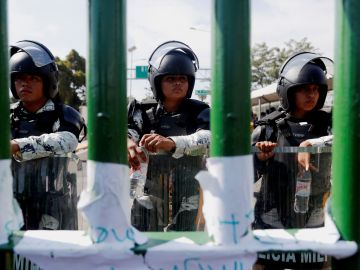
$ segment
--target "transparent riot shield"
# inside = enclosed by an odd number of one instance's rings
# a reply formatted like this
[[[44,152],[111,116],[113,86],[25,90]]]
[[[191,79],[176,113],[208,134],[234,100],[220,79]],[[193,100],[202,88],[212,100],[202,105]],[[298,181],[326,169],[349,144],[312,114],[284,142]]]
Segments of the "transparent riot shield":
[[[278,147],[274,149],[274,156],[270,159],[264,162],[258,162],[254,157],[254,167],[255,171],[254,178],[254,216],[253,229],[287,229],[318,228],[324,226],[326,209],[326,204],[331,192],[331,147]],[[330,259],[326,256],[313,252],[273,252],[259,253],[257,265],[265,266],[276,269],[327,269],[326,267],[330,265]],[[298,158],[300,153],[310,156],[310,165],[308,171],[301,165]],[[253,149],[254,155],[259,151],[254,147]]]
[[[146,181],[143,194],[134,198],[131,211],[131,219],[132,225],[141,231],[194,231],[199,228],[201,221],[201,211],[199,210],[200,190],[199,184],[194,176],[201,170],[205,169],[205,156],[186,156],[176,159],[168,154],[158,154],[154,155],[150,154]]]
[[[79,193],[78,184],[79,180],[84,180],[80,161],[76,154],[71,154],[64,156],[53,156],[27,161],[20,162],[13,160],[11,166],[13,177],[13,186],[14,196],[18,201],[24,216],[24,230],[78,230],[78,215],[76,207]]]
[[[310,166],[309,170],[305,170],[297,161],[299,147],[277,147],[273,157],[262,164],[255,164],[255,216],[254,229],[275,229],[282,228],[286,229],[301,228],[312,228],[324,226],[324,209],[326,201],[330,194],[331,180],[331,149],[328,147],[314,147],[304,148],[300,151],[307,151],[310,156]]]

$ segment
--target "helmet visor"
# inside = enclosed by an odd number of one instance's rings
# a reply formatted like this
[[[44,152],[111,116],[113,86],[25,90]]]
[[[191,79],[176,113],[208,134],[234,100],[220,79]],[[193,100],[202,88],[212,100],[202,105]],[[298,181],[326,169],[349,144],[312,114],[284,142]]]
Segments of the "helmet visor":
[[[36,67],[42,67],[54,62],[54,59],[52,55],[40,45],[29,41],[20,41],[15,44],[15,45],[11,46],[10,56],[20,49],[26,52],[32,59]]]
[[[149,64],[157,69],[159,69],[161,64],[161,62],[165,55],[172,51],[179,51],[184,53],[190,57],[195,66],[196,70],[199,68],[199,64],[197,56],[195,54],[189,46],[181,42],[177,41],[169,41],[164,43],[157,47],[150,57],[149,60]]]
[[[324,65],[324,69],[327,78],[332,78],[334,73],[333,61],[327,57],[323,57],[317,54],[308,52],[304,52],[296,55],[288,60],[283,66],[280,70],[280,76],[282,76],[286,77],[286,76],[290,69],[293,73],[300,73],[300,72],[304,66],[310,62],[318,63],[319,65],[319,61],[322,62],[321,65]]]
[[[320,57],[319,59],[323,62],[326,68],[326,75],[327,79],[332,78],[333,78],[334,74],[334,64],[332,60],[326,57]]]

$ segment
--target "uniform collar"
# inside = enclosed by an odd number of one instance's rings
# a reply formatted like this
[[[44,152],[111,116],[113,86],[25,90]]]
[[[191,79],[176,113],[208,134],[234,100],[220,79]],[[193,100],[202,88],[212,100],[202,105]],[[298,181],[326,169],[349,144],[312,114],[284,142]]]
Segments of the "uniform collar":
[[[44,106],[40,108],[40,109],[35,112],[35,114],[39,114],[40,113],[49,111],[53,111],[55,110],[55,106],[54,102],[50,99],[44,104]],[[23,113],[30,114],[23,106],[21,102],[19,102],[19,106],[21,110]]]

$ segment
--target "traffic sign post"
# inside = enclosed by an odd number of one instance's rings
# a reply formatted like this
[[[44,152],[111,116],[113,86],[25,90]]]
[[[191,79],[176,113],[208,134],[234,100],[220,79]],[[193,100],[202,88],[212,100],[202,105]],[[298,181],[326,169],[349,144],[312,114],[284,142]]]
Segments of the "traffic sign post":
[[[147,79],[148,75],[148,67],[146,66],[136,66],[136,79]]]
[[[195,90],[195,94],[199,96],[205,96],[210,95],[210,90],[202,89],[198,90]]]
[[[210,90],[202,89],[198,89],[200,90],[195,90],[195,94],[199,97],[201,101],[204,101],[209,94],[210,96]]]

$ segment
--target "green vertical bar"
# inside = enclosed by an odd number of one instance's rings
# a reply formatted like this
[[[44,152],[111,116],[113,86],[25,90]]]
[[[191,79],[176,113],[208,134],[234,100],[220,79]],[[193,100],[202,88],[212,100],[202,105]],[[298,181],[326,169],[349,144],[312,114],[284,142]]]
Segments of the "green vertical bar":
[[[10,158],[10,148],[9,144],[10,138],[9,112],[9,85],[8,78],[9,74],[8,69],[9,57],[8,52],[7,25],[7,0],[2,0],[0,3],[0,92],[0,155],[0,160]]]
[[[359,205],[360,183],[359,179],[360,157],[360,79],[360,2],[357,0],[338,0],[336,8],[336,45],[335,68],[334,127],[333,166],[332,212],[334,220],[344,239],[357,241],[358,246],[360,243],[360,209]],[[334,265],[335,269],[360,269],[360,262],[358,252],[355,256],[341,261],[335,261]]]
[[[126,4],[125,0],[90,0],[89,14],[90,20],[89,48],[88,75],[87,79],[88,91],[87,99],[88,107],[88,138],[89,146],[88,159],[96,161],[127,164],[126,139],[127,128],[126,105],[126,60],[125,56],[126,52]]]
[[[212,98],[211,129],[212,133],[211,156],[230,156],[245,155],[250,153],[250,37],[250,5],[248,0],[213,0],[212,28],[213,32],[212,41]]]
[[[9,72],[8,68],[9,58],[9,51],[7,33],[7,0],[1,0],[0,3],[0,160],[6,159],[10,159],[10,148],[9,143],[10,139],[9,104],[9,84],[8,80]],[[9,270],[13,268],[12,262],[13,256],[13,251],[9,245],[3,245],[4,248],[0,247],[0,269]]]

